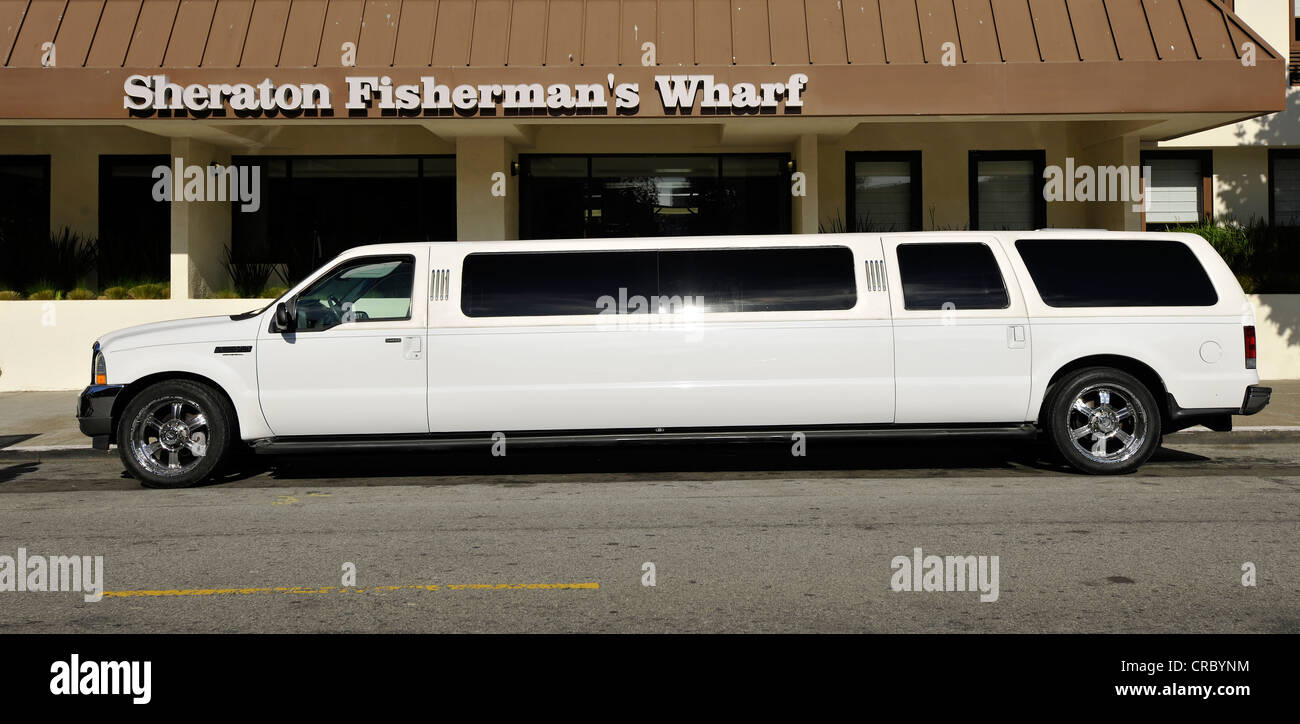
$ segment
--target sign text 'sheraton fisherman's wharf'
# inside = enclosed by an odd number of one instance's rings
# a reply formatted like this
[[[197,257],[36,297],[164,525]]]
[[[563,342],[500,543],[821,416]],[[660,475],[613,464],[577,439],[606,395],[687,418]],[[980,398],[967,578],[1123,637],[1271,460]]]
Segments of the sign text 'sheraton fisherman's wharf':
[[[492,115],[498,108],[515,113],[560,114],[580,110],[599,113],[635,114],[641,106],[640,82],[618,82],[610,72],[603,83],[518,83],[440,84],[434,76],[421,76],[418,83],[395,83],[391,76],[346,76],[346,112],[365,112],[372,108],[395,113],[439,113],[469,115]],[[135,113],[182,110],[194,114],[221,113],[228,109],[242,115],[277,113],[333,113],[336,95],[327,83],[275,84],[269,77],[259,83],[213,83],[181,85],[170,81],[166,75],[133,74],[124,81],[123,107]],[[795,72],[782,81],[725,83],[708,74],[655,75],[654,84],[665,113],[688,112],[696,108],[725,112],[800,112],[809,76]]]

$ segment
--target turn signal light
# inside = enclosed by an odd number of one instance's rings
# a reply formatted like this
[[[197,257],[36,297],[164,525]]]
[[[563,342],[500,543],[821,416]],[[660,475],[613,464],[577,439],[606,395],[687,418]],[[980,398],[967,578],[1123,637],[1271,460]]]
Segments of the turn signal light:
[[[1249,369],[1256,369],[1257,363],[1256,331],[1254,325],[1249,325],[1244,327],[1245,368]]]

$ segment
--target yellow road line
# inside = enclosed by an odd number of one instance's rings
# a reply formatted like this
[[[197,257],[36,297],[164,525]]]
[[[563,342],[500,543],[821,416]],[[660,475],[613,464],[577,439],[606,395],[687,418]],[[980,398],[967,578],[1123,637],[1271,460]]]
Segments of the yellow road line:
[[[595,582],[573,583],[506,583],[492,584],[402,585],[362,587],[269,587],[144,590],[106,591],[101,595],[106,598],[158,597],[191,597],[231,595],[362,593],[413,590],[421,591],[452,590],[598,590],[600,585]]]

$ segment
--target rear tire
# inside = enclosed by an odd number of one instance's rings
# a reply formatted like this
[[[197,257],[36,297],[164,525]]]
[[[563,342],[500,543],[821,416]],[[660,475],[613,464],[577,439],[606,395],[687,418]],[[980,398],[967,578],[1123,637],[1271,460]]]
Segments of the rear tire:
[[[233,410],[223,396],[209,386],[189,380],[169,380],[150,385],[129,401],[121,415],[116,432],[119,455],[127,471],[147,488],[182,488],[195,485],[209,478],[225,460],[233,446],[235,434]]]
[[[1156,400],[1144,383],[1126,372],[1109,367],[1091,367],[1071,373],[1054,386],[1045,413],[1045,423],[1056,450],[1072,468],[1090,474],[1121,474],[1134,471],[1149,459],[1161,443],[1161,416]]]

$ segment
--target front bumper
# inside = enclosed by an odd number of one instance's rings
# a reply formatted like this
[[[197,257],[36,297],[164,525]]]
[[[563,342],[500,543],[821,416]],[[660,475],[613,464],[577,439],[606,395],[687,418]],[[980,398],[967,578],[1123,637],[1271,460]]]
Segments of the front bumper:
[[[91,385],[84,389],[78,399],[76,415],[81,432],[92,438],[92,446],[97,449],[107,450],[113,433],[113,423],[112,414],[115,401],[124,385]]]

